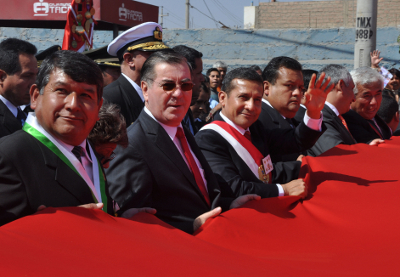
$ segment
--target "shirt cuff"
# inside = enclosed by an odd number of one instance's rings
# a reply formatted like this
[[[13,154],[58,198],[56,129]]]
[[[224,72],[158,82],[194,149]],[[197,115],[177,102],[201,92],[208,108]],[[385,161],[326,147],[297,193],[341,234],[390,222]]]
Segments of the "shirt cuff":
[[[280,184],[276,184],[276,185],[278,189],[278,196],[284,196],[284,192],[283,188]]]
[[[323,114],[321,110],[320,115],[320,119],[313,119],[308,116],[307,113],[305,113],[304,118],[304,122],[308,128],[318,131],[321,131],[322,129]]]

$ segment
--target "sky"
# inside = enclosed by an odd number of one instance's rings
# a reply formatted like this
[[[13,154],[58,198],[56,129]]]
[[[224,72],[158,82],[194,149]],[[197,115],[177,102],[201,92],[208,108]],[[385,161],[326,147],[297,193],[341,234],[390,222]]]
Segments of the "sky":
[[[222,25],[214,21],[218,21],[231,28],[243,28],[244,7],[253,5],[257,7],[260,2],[270,2],[270,0],[258,1],[260,0],[190,0],[190,5],[194,7],[190,9],[190,28],[196,29],[205,28],[220,28]],[[139,0],[138,2],[148,3],[159,7],[163,6],[163,14],[170,14],[163,17],[163,28],[185,28],[186,0]],[[277,0],[277,2],[296,2],[293,0]],[[301,0],[298,2],[309,1],[314,1],[312,0]]]

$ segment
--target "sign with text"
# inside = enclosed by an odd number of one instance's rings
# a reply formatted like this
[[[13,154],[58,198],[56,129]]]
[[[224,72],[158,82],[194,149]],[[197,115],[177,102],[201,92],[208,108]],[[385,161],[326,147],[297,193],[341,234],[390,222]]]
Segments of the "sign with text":
[[[138,2],[129,0],[93,0],[93,6],[95,10],[94,19],[97,21],[101,21],[131,27],[149,21],[158,22],[158,6]],[[15,0],[9,1],[0,10],[0,20],[33,21],[66,21],[68,11],[71,1],[69,0]]]
[[[371,39],[371,38],[374,34],[372,26],[372,21],[371,23],[372,17],[357,17],[356,34],[356,41],[360,40],[362,41],[366,41]]]

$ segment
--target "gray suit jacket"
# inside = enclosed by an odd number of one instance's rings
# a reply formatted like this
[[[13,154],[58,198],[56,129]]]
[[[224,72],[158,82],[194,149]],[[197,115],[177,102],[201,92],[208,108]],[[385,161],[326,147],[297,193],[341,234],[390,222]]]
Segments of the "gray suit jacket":
[[[350,145],[357,143],[353,138],[350,133],[345,127],[342,122],[339,118],[329,106],[325,105],[322,111],[323,113],[323,121],[328,129],[324,133],[318,140],[312,148],[308,150],[308,154],[312,156],[318,156],[323,153],[339,144],[343,144]]]

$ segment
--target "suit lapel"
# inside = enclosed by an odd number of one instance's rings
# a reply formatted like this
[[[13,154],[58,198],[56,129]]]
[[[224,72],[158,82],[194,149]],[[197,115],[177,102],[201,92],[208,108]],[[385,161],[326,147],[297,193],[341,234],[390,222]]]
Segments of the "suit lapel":
[[[144,105],[142,100],[135,89],[132,85],[125,77],[121,75],[118,80],[120,84],[121,90],[121,91],[129,109],[130,113],[132,113],[134,118],[138,118],[142,109],[143,109]],[[129,120],[133,122],[133,118]]]
[[[352,144],[356,143],[349,131],[343,124],[341,120],[329,106],[325,105],[323,109],[324,122],[325,121],[332,121],[335,125],[340,135],[343,140],[343,143],[348,144]]]
[[[49,149],[40,142],[35,139],[38,146],[41,150],[46,165],[50,168],[54,169],[54,179],[59,185],[63,187],[81,202],[82,204],[93,203],[94,201],[91,190],[81,176],[76,173],[56,155]]]
[[[158,147],[171,162],[171,164],[174,164],[177,168],[188,180],[201,197],[204,198],[196,182],[194,177],[185,161],[183,159],[179,151],[171,139],[161,125],[158,123],[143,111],[139,117],[140,122],[141,120],[141,125],[145,132],[147,137]],[[184,126],[184,130],[186,137],[191,136],[190,132]],[[189,146],[191,144],[188,138]]]

